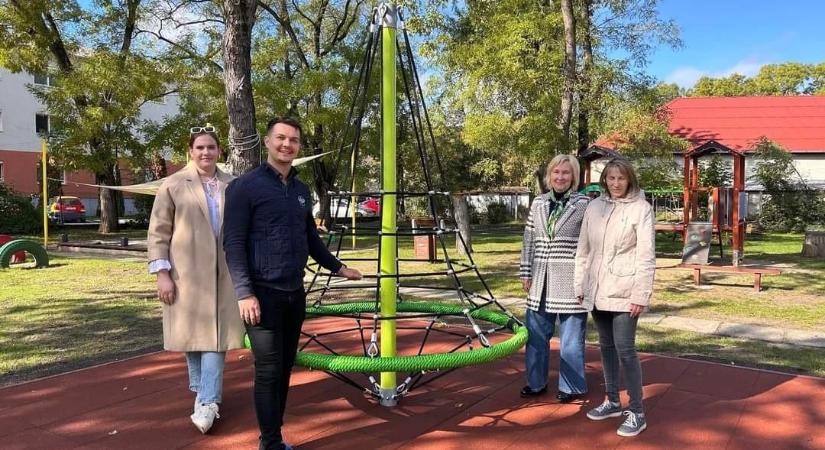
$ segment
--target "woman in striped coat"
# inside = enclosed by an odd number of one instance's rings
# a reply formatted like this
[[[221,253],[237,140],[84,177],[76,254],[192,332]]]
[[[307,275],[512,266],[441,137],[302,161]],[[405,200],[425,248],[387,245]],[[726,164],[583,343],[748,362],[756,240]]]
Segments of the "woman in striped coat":
[[[573,155],[558,155],[548,164],[545,179],[550,191],[534,199],[525,229],[519,274],[524,288],[528,293],[526,320],[529,336],[526,352],[527,384],[521,391],[521,397],[532,397],[546,392],[549,366],[549,343],[558,319],[560,332],[560,367],[557,399],[565,404],[581,397],[587,390],[584,369],[584,346],[587,311],[577,300],[574,291],[575,258],[581,224],[589,198],[575,191],[579,181],[579,163]]]

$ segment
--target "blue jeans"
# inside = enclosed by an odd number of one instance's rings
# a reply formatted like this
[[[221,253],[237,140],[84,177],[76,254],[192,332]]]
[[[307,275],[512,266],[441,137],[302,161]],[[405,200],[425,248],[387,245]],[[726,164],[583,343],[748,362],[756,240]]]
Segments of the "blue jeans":
[[[528,386],[533,390],[539,390],[546,386],[548,381],[549,361],[549,348],[548,343],[554,333],[556,320],[559,320],[560,342],[560,354],[559,391],[571,394],[578,394],[587,392],[587,386],[585,376],[584,353],[585,334],[587,313],[580,313],[570,314],[539,312],[528,309],[526,315],[526,324],[529,334],[526,350],[526,362]]]
[[[591,313],[598,330],[604,374],[606,395],[611,402],[619,403],[620,366],[621,367],[630,400],[629,409],[635,413],[644,413],[642,400],[643,396],[642,387],[642,373],[639,359],[635,346],[635,340],[638,317],[632,318],[628,312],[601,311],[594,309]]]
[[[185,353],[189,375],[189,389],[197,394],[196,398],[199,403],[220,403],[222,394],[223,375],[225,359],[225,352],[205,352],[196,351]]]

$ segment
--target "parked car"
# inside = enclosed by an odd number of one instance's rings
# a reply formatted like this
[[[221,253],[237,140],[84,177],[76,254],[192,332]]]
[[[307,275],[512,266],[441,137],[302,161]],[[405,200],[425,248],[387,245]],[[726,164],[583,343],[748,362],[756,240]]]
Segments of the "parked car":
[[[49,200],[48,213],[49,219],[59,223],[70,222],[86,222],[86,211],[85,207],[79,198],[70,196],[61,196],[59,197],[54,197]]]
[[[334,198],[330,200],[330,215],[338,219],[351,217],[351,209],[350,200],[345,198]],[[373,218],[378,216],[377,211],[363,204],[369,200],[366,200],[356,204],[355,214],[356,218]],[[316,218],[320,218],[320,203],[316,203],[313,207],[313,216]]]
[[[366,200],[362,201],[358,204],[359,207],[372,212],[374,216],[380,215],[380,203],[377,197],[368,197]]]

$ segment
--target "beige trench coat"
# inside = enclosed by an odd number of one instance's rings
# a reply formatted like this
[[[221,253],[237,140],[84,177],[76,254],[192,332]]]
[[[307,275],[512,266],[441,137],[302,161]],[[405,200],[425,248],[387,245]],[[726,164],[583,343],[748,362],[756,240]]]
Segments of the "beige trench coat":
[[[218,178],[220,190],[219,213],[220,230],[216,238],[213,230],[206,200],[206,195],[194,164],[190,163],[187,167],[167,178],[160,187],[156,196],[150,220],[147,243],[149,260],[168,259],[172,267],[170,274],[176,286],[176,298],[172,305],[163,304],[163,327],[164,349],[171,351],[223,351],[242,347],[244,329],[226,262],[222,242],[224,195],[227,184],[232,180],[232,176],[218,170]]]
[[[642,191],[614,201],[605,195],[590,202],[583,218],[576,257],[574,290],[576,295],[584,297],[584,305],[588,310],[597,309],[603,311],[628,312],[631,304],[644,305],[646,311],[651,299],[655,272],[655,227],[652,207],[645,199]]]

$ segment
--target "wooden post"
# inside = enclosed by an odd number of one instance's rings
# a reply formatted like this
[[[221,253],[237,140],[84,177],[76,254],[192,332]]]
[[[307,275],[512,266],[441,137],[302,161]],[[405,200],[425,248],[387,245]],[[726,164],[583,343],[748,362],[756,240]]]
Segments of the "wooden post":
[[[691,167],[690,169],[691,159],[687,151],[684,156],[684,161],[683,172],[684,176],[683,207],[683,242],[687,242],[687,237],[688,229],[687,224],[690,223],[690,208],[691,196],[690,175]]]
[[[744,231],[744,218],[740,216],[740,193],[744,191],[744,178],[745,174],[744,169],[745,158],[744,154],[732,152],[734,163],[734,173],[732,201],[732,239],[733,243],[732,256],[732,262],[734,266],[739,266],[743,257]]]

